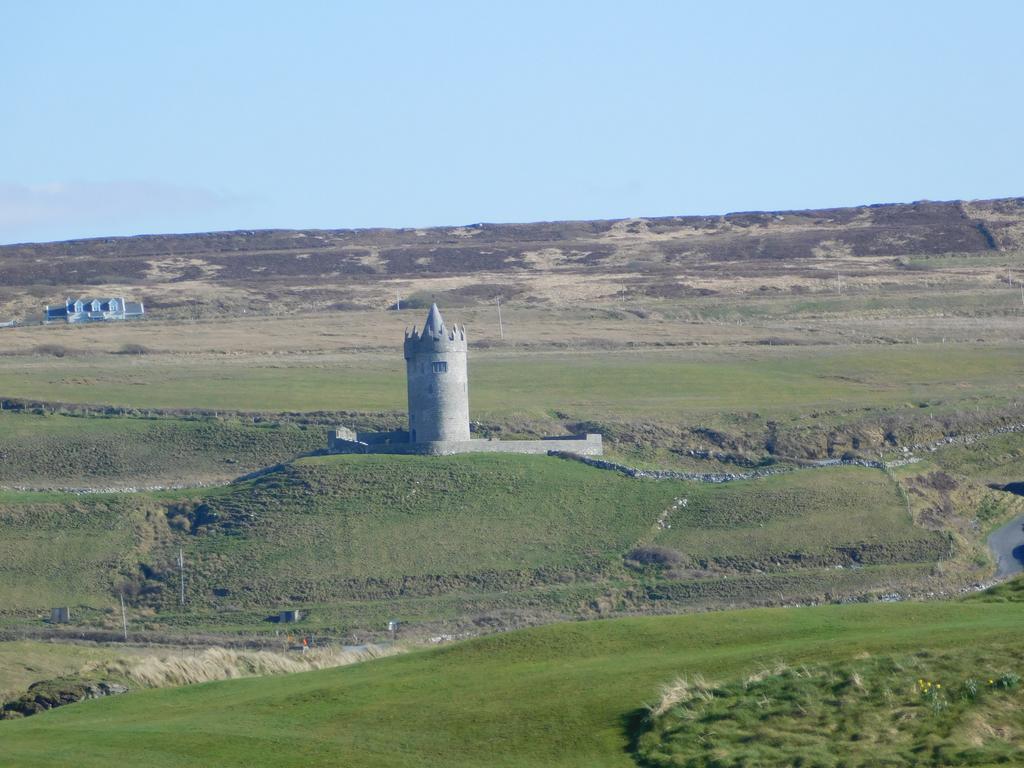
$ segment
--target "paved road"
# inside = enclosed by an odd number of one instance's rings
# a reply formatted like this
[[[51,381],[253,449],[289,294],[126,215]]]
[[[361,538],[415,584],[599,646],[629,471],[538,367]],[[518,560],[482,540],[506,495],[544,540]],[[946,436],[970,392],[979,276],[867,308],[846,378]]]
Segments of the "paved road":
[[[988,546],[997,559],[998,567],[998,576],[1003,577],[1024,571],[1024,515],[1021,515],[992,533],[988,538]]]

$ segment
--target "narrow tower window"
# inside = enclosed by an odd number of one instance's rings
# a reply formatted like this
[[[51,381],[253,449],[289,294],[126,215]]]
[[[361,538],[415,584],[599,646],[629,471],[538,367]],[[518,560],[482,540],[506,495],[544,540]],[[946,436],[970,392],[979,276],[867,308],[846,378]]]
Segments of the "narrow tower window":
[[[442,373],[447,372],[448,368],[446,361],[436,361],[431,363],[433,373]]]

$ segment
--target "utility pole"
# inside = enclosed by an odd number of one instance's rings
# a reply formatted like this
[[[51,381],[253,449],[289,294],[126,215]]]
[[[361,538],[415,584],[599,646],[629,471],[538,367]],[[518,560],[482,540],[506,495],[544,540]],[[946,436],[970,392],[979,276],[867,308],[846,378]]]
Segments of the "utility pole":
[[[500,300],[500,296],[496,298],[497,307],[497,311],[499,326],[499,332],[501,340],[505,339],[504,338],[503,331],[503,326],[501,314]]]
[[[125,605],[123,595],[123,591],[120,595],[121,610],[122,614],[123,630],[124,641],[127,642],[128,638]]]
[[[184,607],[185,601],[185,582],[184,569],[183,548],[179,546],[179,551],[178,562],[180,574],[180,605]]]

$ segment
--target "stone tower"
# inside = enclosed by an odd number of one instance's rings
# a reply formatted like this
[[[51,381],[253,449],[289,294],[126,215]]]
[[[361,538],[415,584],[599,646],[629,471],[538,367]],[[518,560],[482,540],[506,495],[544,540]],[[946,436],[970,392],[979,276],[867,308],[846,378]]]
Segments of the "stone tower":
[[[446,327],[437,305],[433,303],[421,333],[414,329],[405,335],[404,354],[407,366],[409,440],[413,443],[470,441],[468,399],[467,344],[464,327]]]

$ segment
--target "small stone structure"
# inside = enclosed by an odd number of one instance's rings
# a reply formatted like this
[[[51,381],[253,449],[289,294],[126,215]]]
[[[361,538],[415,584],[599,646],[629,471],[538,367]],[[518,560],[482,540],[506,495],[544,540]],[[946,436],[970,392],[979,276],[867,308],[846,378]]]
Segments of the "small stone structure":
[[[51,609],[50,622],[55,624],[58,623],[69,623],[71,620],[71,612],[69,607],[59,607]]]
[[[459,326],[447,327],[436,304],[432,304],[422,331],[407,331],[404,344],[408,397],[408,429],[389,432],[364,433],[341,427],[329,432],[328,449],[340,453],[378,453],[444,455],[481,452],[544,454],[554,451],[585,456],[600,456],[603,452],[602,435],[594,434],[551,437],[538,440],[502,440],[473,438],[470,433],[466,329]]]

